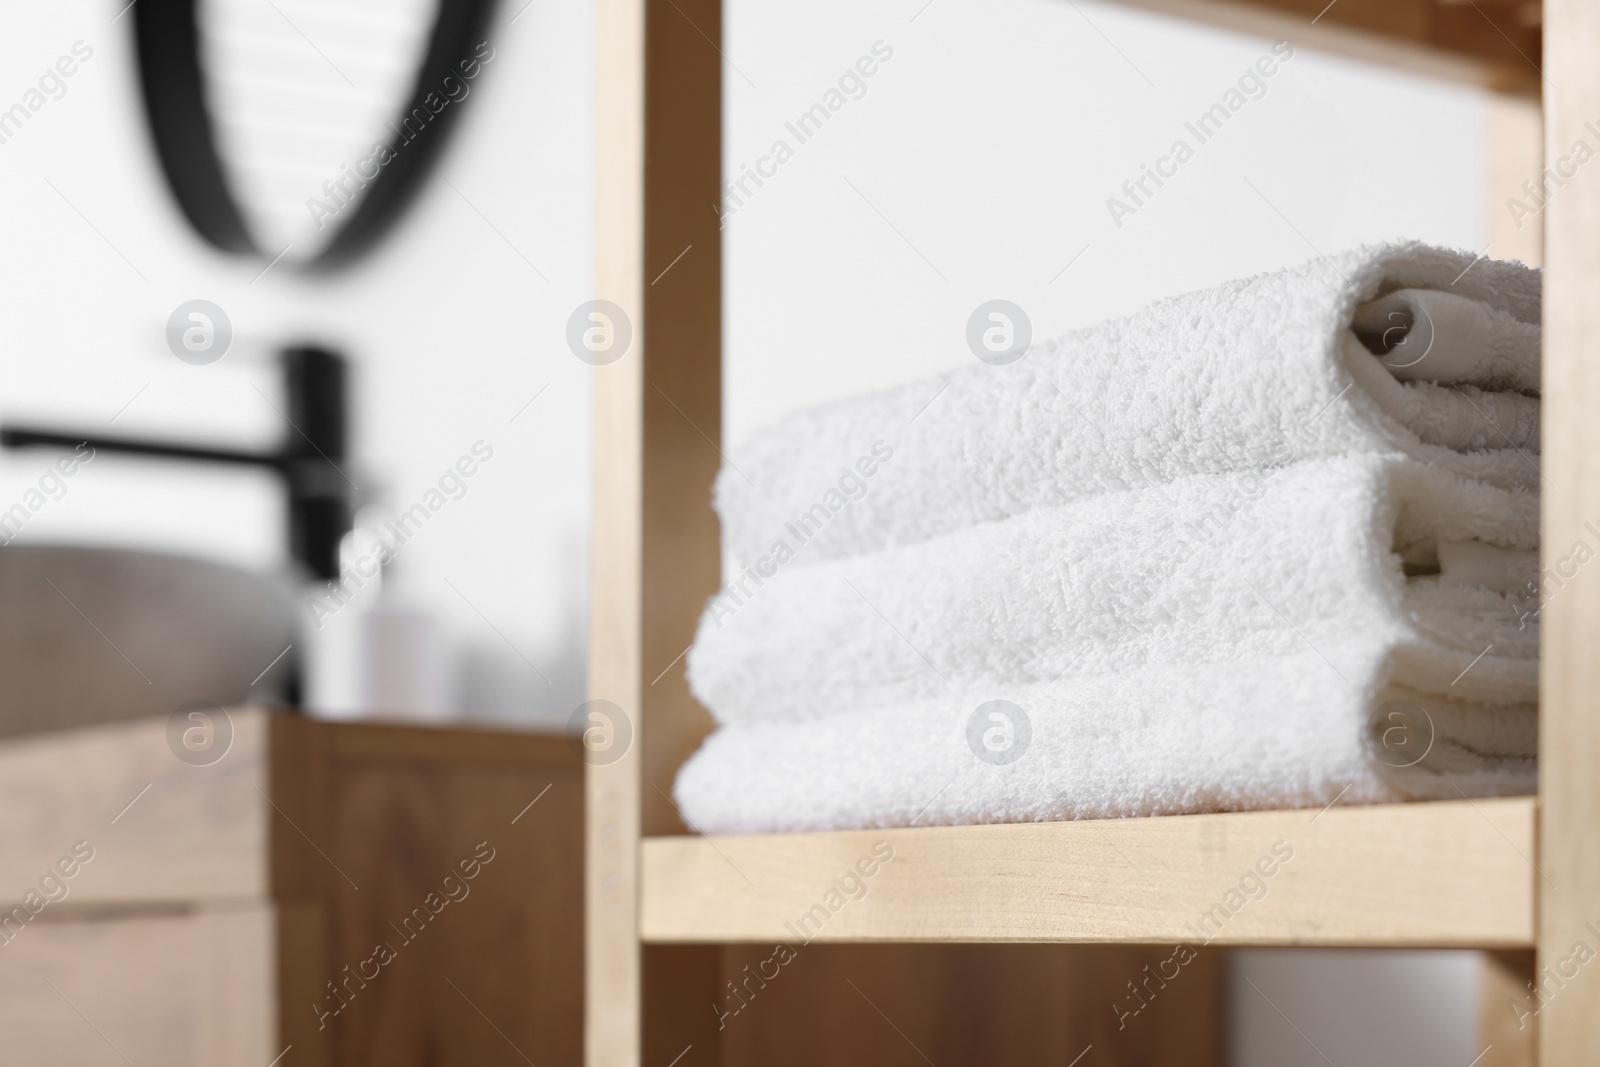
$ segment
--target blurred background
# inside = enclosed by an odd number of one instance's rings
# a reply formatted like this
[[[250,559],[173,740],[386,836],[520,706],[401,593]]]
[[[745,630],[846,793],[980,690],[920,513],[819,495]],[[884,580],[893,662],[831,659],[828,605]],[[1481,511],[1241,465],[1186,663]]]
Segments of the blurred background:
[[[352,0],[202,0],[202,69],[219,107],[219,151],[265,254],[229,256],[200,239],[164,180],[140,97],[132,12],[123,0],[59,0],[0,12],[0,105],[29,108],[0,145],[0,195],[10,207],[0,254],[0,420],[262,449],[281,436],[286,401],[277,350],[306,341],[338,348],[350,363],[349,477],[362,529],[377,530],[420,500],[479,443],[493,452],[397,554],[381,583],[329,620],[314,610],[317,583],[297,583],[304,696],[313,711],[343,718],[379,711],[559,731],[583,696],[590,372],[565,344],[567,316],[590,294],[590,6],[567,0],[506,0],[485,34],[493,52],[455,107],[453,136],[407,212],[367,256],[331,272],[302,269],[326,234],[310,201],[331,202],[323,183],[358,165],[420,58],[429,5]],[[1280,65],[1263,90],[1131,215],[1108,208],[1272,43],[1084,0],[899,0],[862,4],[824,0],[810,5],[726,4],[724,63],[727,194],[720,206],[726,254],[725,438],[733,442],[789,409],[958,367],[971,358],[963,333],[972,306],[1000,297],[1026,308],[1038,338],[1134,310],[1150,300],[1367,242],[1406,236],[1476,251],[1484,247],[1484,94],[1302,50]],[[1466,1065],[1473,1059],[1478,1007],[1468,953],[1238,953],[1231,971],[1234,1063],[1320,1063],[1310,1043],[1338,1062]],[[266,472],[98,454],[9,543],[105,545],[183,554],[260,572],[287,573],[283,489]],[[416,621],[428,673],[403,707],[375,705],[360,620],[382,607]],[[211,364],[176,359],[165,332],[172,312],[194,299],[215,303],[231,323],[232,345]],[[53,453],[0,451],[0,510],[34,488]],[[793,125],[867,55],[876,71],[847,84],[847,103],[802,139]],[[78,68],[34,110],[26,96],[66,54]],[[1250,991],[1250,983],[1275,989],[1302,1033]],[[345,545],[347,563],[371,546],[358,533]]]
[[[405,4],[230,0],[201,4],[207,76],[218,81],[222,156],[236,166],[238,199],[258,216],[267,257],[237,257],[214,250],[187,224],[162,175],[140,97],[131,12],[117,2],[71,2],[8,8],[0,48],[16,99],[79,40],[93,50],[62,94],[0,145],[0,187],[15,209],[0,258],[9,329],[0,365],[0,417],[243,447],[266,446],[282,433],[283,385],[275,360],[282,344],[310,340],[340,348],[351,364],[349,477],[369,503],[398,512],[410,507],[479,440],[494,456],[397,556],[390,589],[436,619],[448,679],[444,706],[450,713],[533,726],[562,722],[581,698],[588,460],[586,371],[562,342],[566,315],[589,292],[589,16],[586,7],[553,4],[503,8],[491,34],[494,57],[470,83],[445,152],[408,213],[370,256],[341,271],[310,276],[292,267],[299,250],[265,271],[278,249],[319,238],[307,199],[330,202],[321,185],[366,157],[409,84],[382,96],[378,80],[412,77],[425,40],[406,31]],[[282,490],[267,473],[101,455],[72,480],[67,494],[32,516],[16,542],[96,542],[180,552],[262,570],[286,566]],[[190,366],[169,351],[165,324],[176,307],[197,298],[217,304],[232,322],[233,344],[218,362]],[[0,496],[8,505],[34,483],[52,455],[0,452]],[[311,696],[342,711],[357,700],[351,665],[333,664]],[[326,122],[329,102],[361,94],[346,79],[376,95],[383,120]],[[242,72],[230,85],[217,70]]]

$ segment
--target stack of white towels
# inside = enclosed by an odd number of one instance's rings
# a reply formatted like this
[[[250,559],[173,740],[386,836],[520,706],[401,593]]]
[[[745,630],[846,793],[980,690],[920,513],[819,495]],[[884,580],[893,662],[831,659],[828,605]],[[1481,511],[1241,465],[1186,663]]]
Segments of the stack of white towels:
[[[979,363],[940,378],[803,412],[760,433],[735,455],[716,486],[726,548],[742,565],[708,606],[687,663],[692,688],[720,725],[678,775],[675,798],[691,826],[719,833],[1110,817],[1522,793],[1535,788],[1539,568],[1539,274],[1527,267],[1414,244],[1366,249],[1159,302],[1131,317],[1071,334],[1003,367]]]

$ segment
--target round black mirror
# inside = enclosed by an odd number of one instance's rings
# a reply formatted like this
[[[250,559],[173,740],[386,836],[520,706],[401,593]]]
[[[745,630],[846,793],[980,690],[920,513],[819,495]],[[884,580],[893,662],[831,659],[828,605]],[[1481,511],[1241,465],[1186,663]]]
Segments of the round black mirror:
[[[142,0],[133,7],[137,56],[146,114],[167,182],[189,222],[208,243],[230,253],[268,257],[306,270],[327,270],[350,263],[375,247],[403,215],[441,154],[471,92],[495,53],[486,35],[495,0],[250,0]]]

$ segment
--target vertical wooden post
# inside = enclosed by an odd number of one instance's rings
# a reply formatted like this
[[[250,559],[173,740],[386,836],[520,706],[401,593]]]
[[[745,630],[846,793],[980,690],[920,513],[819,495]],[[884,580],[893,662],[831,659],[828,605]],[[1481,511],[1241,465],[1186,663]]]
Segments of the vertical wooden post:
[[[701,608],[719,582],[720,550],[709,491],[719,463],[721,271],[719,222],[722,64],[720,0],[597,0],[595,32],[595,298],[616,305],[605,312],[614,344],[625,326],[631,338],[623,353],[597,353],[594,383],[594,475],[589,688],[591,698],[614,702],[626,718],[627,750],[588,767],[586,857],[586,1062],[593,1067],[664,1063],[692,1045],[678,1067],[716,1062],[713,1004],[720,949],[640,949],[637,922],[639,836],[684,831],[670,799],[676,769],[709,729],[709,719],[688,694],[681,663]]]
[[[1576,542],[1595,547],[1590,522],[1600,528],[1600,294],[1600,164],[1586,162],[1550,195],[1545,213],[1544,364],[1544,473],[1542,563],[1548,569],[1564,559],[1562,588],[1546,590],[1542,613],[1541,688],[1539,902],[1537,949],[1540,975],[1556,976],[1541,995],[1539,1061],[1549,1067],[1600,1063],[1600,980],[1585,967],[1580,977],[1570,975],[1574,950],[1581,941],[1592,953],[1600,948],[1600,773],[1600,614],[1600,568],[1588,563],[1567,579]],[[1600,8],[1590,0],[1551,0],[1545,6],[1544,68],[1547,159],[1559,159],[1580,139],[1594,151],[1600,144],[1588,123],[1600,120]]]

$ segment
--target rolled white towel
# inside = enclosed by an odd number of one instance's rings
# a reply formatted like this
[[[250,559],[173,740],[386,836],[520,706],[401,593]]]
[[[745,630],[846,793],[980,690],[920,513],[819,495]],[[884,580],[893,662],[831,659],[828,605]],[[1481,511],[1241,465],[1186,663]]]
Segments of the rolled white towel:
[[[1530,365],[1525,355],[1529,346],[1538,344],[1538,324],[1525,324],[1478,301],[1450,292],[1422,289],[1400,289],[1355,308],[1351,329],[1392,375],[1402,381],[1427,381],[1442,385],[1470,382],[1488,389],[1538,391],[1537,365]]]
[[[938,701],[953,690],[995,690],[1133,671],[1161,664],[1220,665],[1251,673],[1259,662],[1317,649],[1354,679],[1363,667],[1341,664],[1332,652],[1356,633],[1382,647],[1395,682],[1416,691],[1492,703],[1531,703],[1537,699],[1537,494],[1475,483],[1403,457],[1366,455],[1306,461],[1269,471],[1195,476],[976,525],[887,551],[802,565],[768,557],[709,602],[687,661],[694,695],[723,723],[818,720],[844,711]],[[1242,705],[1236,713],[1251,719],[1265,710]]]
[[[1011,366],[974,365],[942,377],[796,413],[744,442],[717,480],[716,499],[728,550],[750,564],[787,535],[812,558],[841,557],[919,541],[965,526],[1194,474],[1269,469],[1304,459],[1360,452],[1398,452],[1507,489],[1537,489],[1538,429],[1539,274],[1523,266],[1410,243],[1366,249],[1155,303],[1141,312],[1039,345]],[[1428,303],[1441,342],[1471,334],[1471,322],[1488,323],[1493,337],[1471,347],[1472,367],[1450,367],[1450,383],[1402,382],[1350,330],[1358,306],[1396,291],[1421,289],[1458,295],[1466,304]],[[1414,314],[1407,329],[1421,341]]]
[[[1387,681],[1395,666],[1379,645],[1347,641],[1242,663],[1156,664],[1125,672],[948,693],[932,700],[881,708],[840,707],[834,716],[810,722],[747,722],[719,728],[679,772],[674,796],[690,827],[709,834],[1139,816],[1517,794],[1534,790],[1537,717],[1532,705],[1490,707],[1414,694]]]

